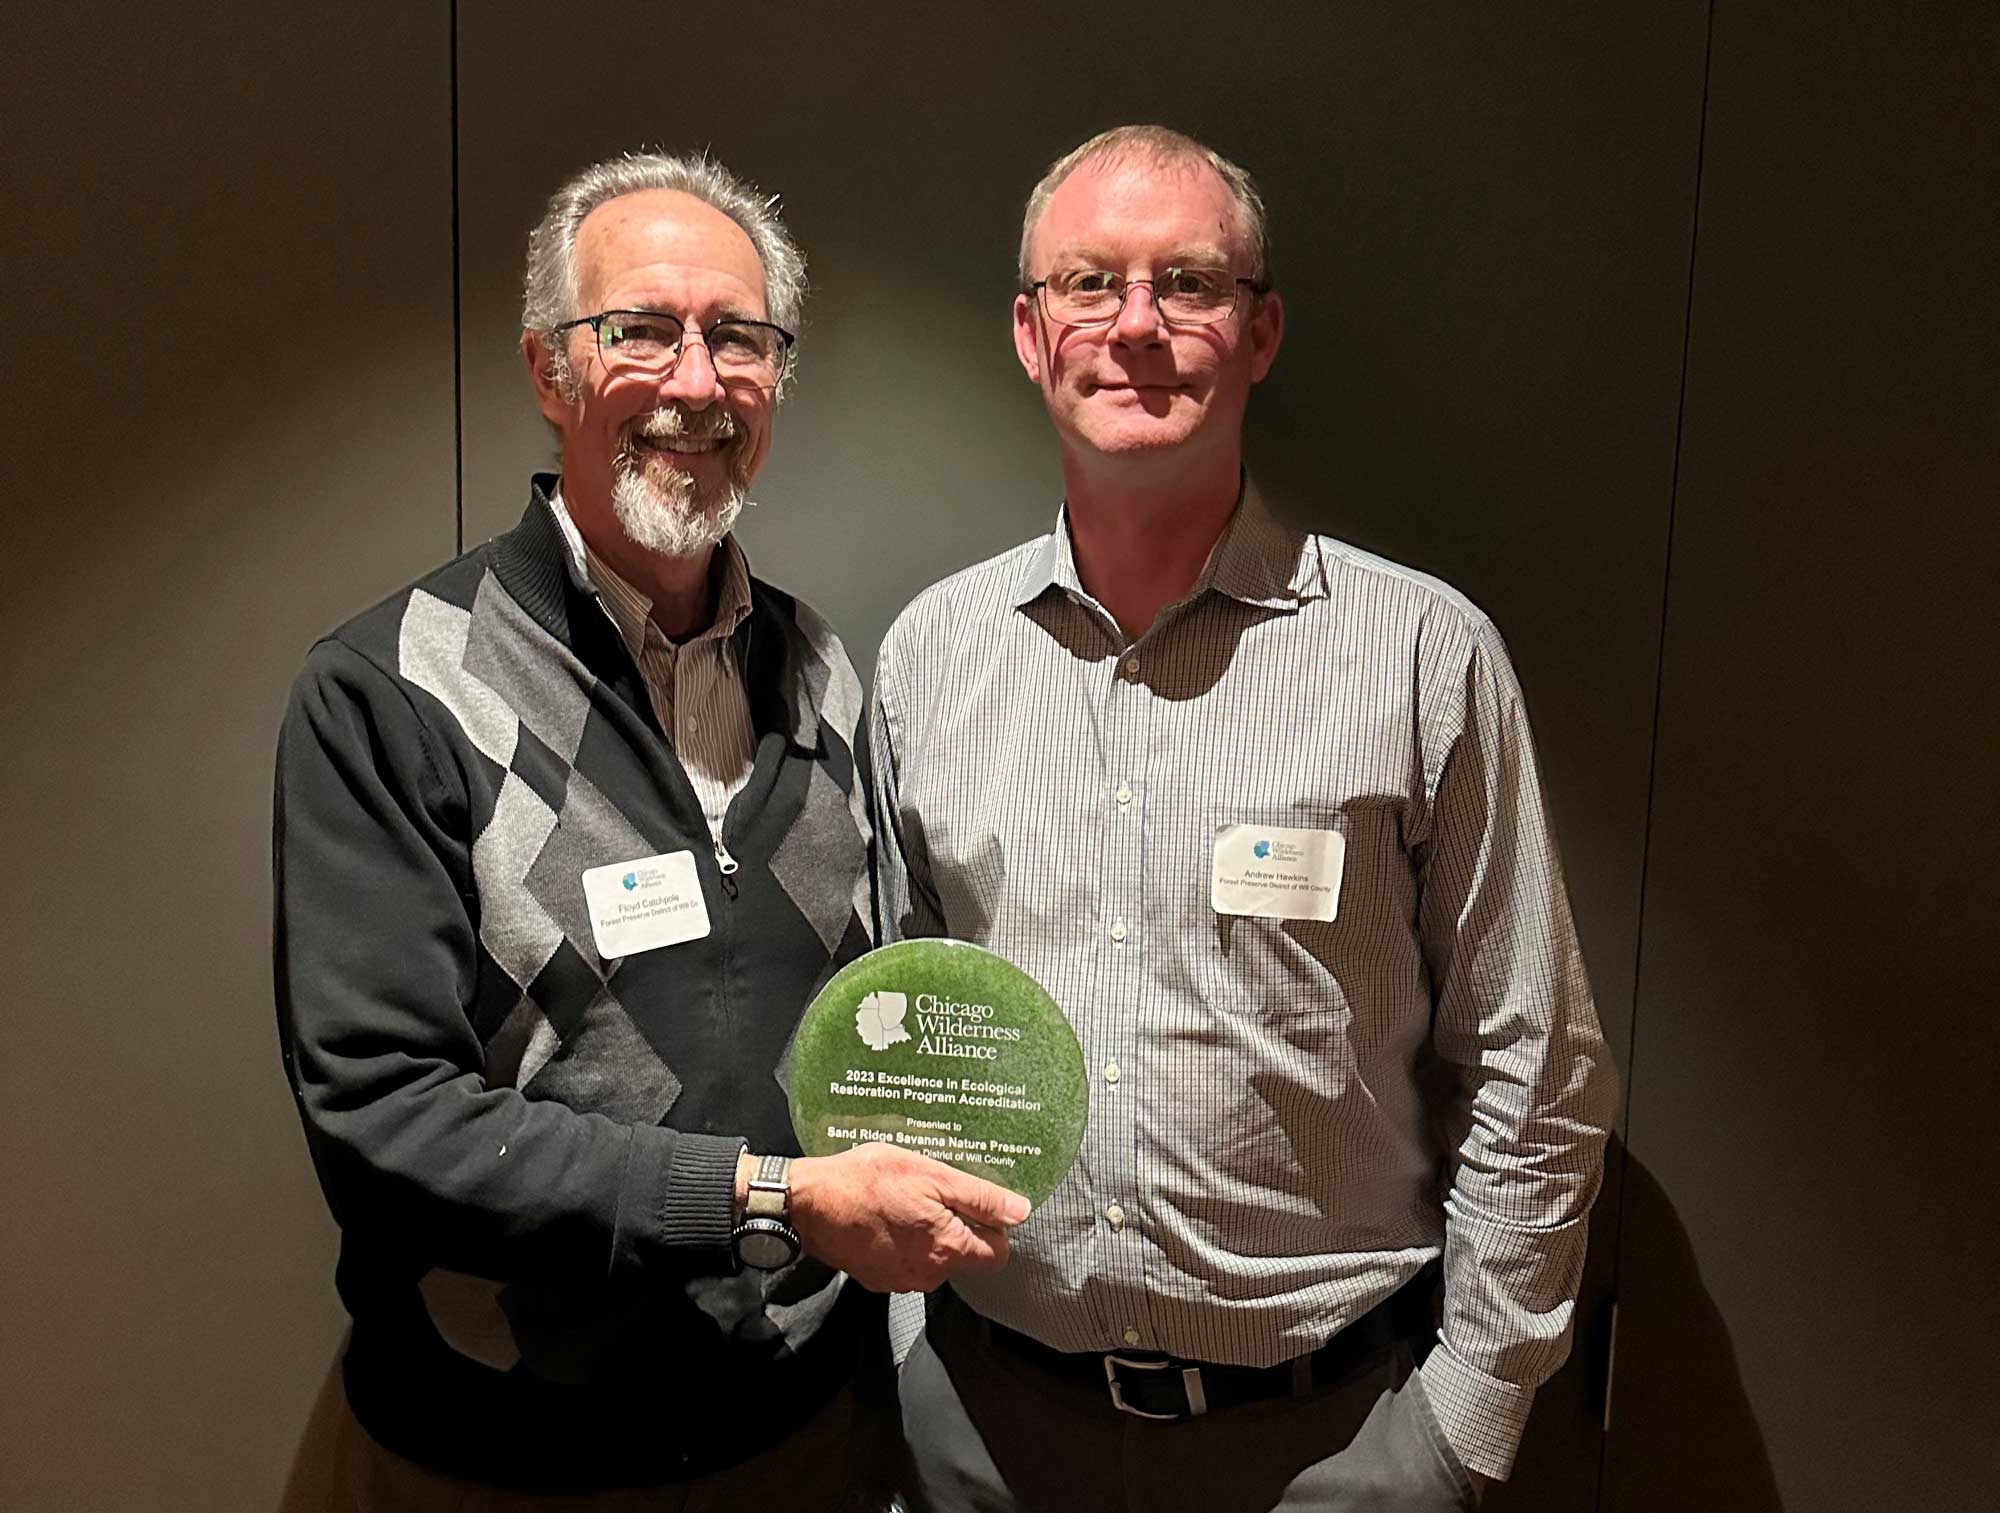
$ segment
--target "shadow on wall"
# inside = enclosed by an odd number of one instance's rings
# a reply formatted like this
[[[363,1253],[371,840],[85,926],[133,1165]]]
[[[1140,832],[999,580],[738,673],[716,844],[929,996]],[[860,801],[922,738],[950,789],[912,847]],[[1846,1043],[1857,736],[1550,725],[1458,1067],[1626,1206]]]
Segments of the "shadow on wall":
[[[1605,1363],[1609,1345],[1620,1204],[1620,1151],[1614,1140],[1602,1188],[1590,1214],[1590,1234],[1584,1274],[1579,1289],[1572,1346],[1567,1361],[1538,1392],[1510,1481],[1491,1487],[1482,1513],[1592,1513],[1597,1508],[1603,1448]]]
[[[318,1513],[338,1506],[338,1469],[343,1433],[351,1418],[345,1407],[341,1362],[347,1346],[344,1338],[326,1373],[302,1431],[278,1507],[278,1513]]]
[[[1627,1244],[1618,1257],[1620,1306],[1610,1434],[1607,1438],[1599,1507],[1605,1513],[1781,1513],[1784,1507],[1763,1435],[1742,1382],[1735,1349],[1725,1321],[1705,1287],[1691,1242],[1667,1195],[1645,1165],[1614,1138],[1607,1161],[1622,1164],[1622,1216]],[[1491,1513],[1531,1506],[1495,1495],[1488,1504]]]

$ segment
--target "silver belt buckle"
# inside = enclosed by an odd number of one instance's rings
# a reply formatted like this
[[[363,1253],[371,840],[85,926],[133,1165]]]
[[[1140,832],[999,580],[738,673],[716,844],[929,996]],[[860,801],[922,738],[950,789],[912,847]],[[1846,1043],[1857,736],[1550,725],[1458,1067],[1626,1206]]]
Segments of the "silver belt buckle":
[[[1134,1416],[1159,1421],[1177,1421],[1182,1415],[1170,1413],[1157,1413],[1141,1409],[1126,1402],[1117,1373],[1119,1367],[1162,1371],[1171,1369],[1171,1362],[1138,1360],[1108,1353],[1103,1359],[1110,1399],[1115,1409]],[[1208,1410],[1199,1368],[1186,1366],[1181,1372],[1183,1387],[1189,1407],[1189,1416],[1200,1416]]]

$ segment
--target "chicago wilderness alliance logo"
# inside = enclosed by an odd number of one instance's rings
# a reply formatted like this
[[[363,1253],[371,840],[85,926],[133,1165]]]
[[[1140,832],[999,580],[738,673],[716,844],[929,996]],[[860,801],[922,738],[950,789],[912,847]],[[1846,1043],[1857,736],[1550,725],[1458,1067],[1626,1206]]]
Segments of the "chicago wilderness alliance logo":
[[[861,1001],[855,1013],[857,1033],[870,1049],[878,1052],[887,1050],[890,1046],[910,1040],[910,1033],[902,1024],[908,1009],[907,995],[901,992],[884,990],[868,993]]]
[[[957,1001],[925,990],[915,995],[916,1055],[992,1061],[998,1058],[1000,1045],[1022,1040],[1020,1027],[996,1023],[994,1005]],[[860,1001],[854,1014],[857,1035],[873,1051],[881,1052],[914,1039],[904,1021],[912,1006],[909,994],[900,991],[880,990],[867,993]]]
[[[1283,865],[1296,865],[1302,863],[1305,855],[1303,847],[1293,841],[1284,839],[1258,838],[1251,847],[1252,853],[1257,861]]]

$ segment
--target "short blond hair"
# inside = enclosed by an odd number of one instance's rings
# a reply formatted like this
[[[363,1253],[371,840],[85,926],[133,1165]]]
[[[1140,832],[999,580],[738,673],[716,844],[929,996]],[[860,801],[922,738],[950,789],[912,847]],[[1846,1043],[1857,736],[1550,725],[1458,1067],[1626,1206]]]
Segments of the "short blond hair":
[[[1189,136],[1162,125],[1141,125],[1115,127],[1090,138],[1050,165],[1029,196],[1023,220],[1018,271],[1024,289],[1032,283],[1031,248],[1033,235],[1056,189],[1079,168],[1089,164],[1106,164],[1137,159],[1158,166],[1206,166],[1220,177],[1237,207],[1241,230],[1252,254],[1252,281],[1261,288],[1269,285],[1269,244],[1267,211],[1251,174],[1237,164]]]

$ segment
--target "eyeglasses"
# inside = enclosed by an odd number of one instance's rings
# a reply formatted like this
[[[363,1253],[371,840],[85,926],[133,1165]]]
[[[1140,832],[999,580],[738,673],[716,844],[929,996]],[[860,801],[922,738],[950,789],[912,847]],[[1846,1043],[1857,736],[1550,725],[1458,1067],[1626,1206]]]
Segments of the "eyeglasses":
[[[662,378],[673,372],[685,351],[685,323],[669,313],[639,310],[612,310],[560,323],[551,332],[561,338],[576,327],[589,326],[593,331],[599,359],[609,374]],[[726,318],[698,331],[720,384],[733,389],[775,390],[783,376],[795,335],[772,323]]]
[[[1262,294],[1266,286],[1222,268],[1169,267],[1152,279],[1127,279],[1118,273],[1099,269],[1062,270],[1029,285],[1039,296],[1045,317],[1062,325],[1088,327],[1117,321],[1131,288],[1146,286],[1162,322],[1183,327],[1219,324],[1234,312],[1242,287]]]

